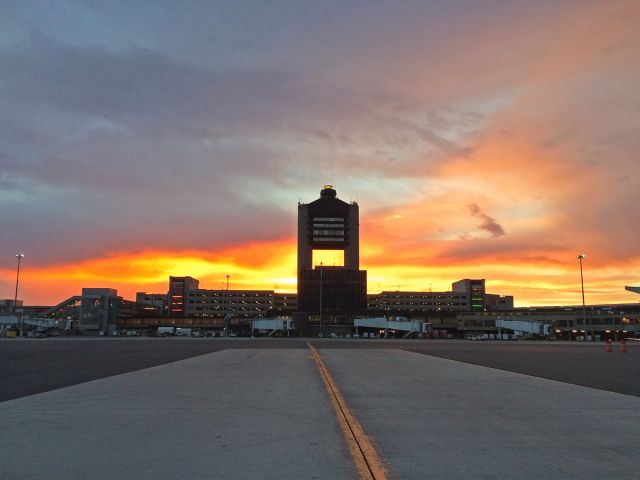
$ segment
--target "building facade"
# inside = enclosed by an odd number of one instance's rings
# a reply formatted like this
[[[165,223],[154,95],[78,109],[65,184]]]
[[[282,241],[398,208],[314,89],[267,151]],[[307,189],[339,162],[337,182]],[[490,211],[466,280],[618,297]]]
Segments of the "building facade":
[[[167,315],[168,311],[168,294],[159,293],[137,292],[136,295],[136,302],[141,304],[145,304],[152,305],[158,308],[162,315]]]
[[[453,283],[451,291],[439,292],[384,291],[378,294],[368,294],[368,306],[370,310],[381,312],[389,312],[405,315],[420,312],[479,312],[497,310],[513,309],[513,296],[503,296],[485,293],[485,279],[464,279]]]
[[[276,306],[275,292],[268,290],[220,290],[196,289],[190,291],[186,298],[184,316],[222,318],[226,316],[230,317],[247,319],[262,316],[267,316]]]
[[[532,307],[524,307],[501,311],[470,313],[458,313],[454,322],[449,325],[452,331],[457,332],[458,336],[465,336],[476,333],[492,333],[497,331],[496,320],[529,321],[544,323],[552,326],[555,336],[565,340],[588,336],[615,340],[625,337],[640,337],[640,304],[607,304],[605,305],[588,305],[584,308],[580,305]]]
[[[15,303],[15,309],[14,306],[14,299],[0,299],[0,316],[9,316],[14,315],[22,311],[23,307],[23,301],[18,299]]]
[[[421,292],[399,291],[384,291],[378,294],[370,294],[368,297],[368,309],[383,312],[431,312],[442,311],[465,312],[468,308],[468,299],[467,295],[459,292]]]
[[[485,310],[485,279],[464,279],[453,283],[452,286],[452,291],[458,293],[467,295],[467,306],[466,311],[475,312],[480,312]]]
[[[110,333],[116,329],[116,323],[119,305],[122,298],[117,295],[117,290],[109,288],[83,288],[80,302],[79,327],[84,330],[95,330]]]
[[[199,281],[191,276],[179,277],[170,276],[169,281],[169,286],[167,304],[168,312],[169,316],[187,316],[185,306],[185,302],[190,292],[199,288]]]
[[[298,292],[298,318],[297,325],[304,330],[309,326],[320,325],[322,322],[347,325],[355,315],[366,313],[367,307],[366,287],[367,283],[367,272],[359,269],[359,206],[354,202],[348,203],[338,199],[336,190],[330,185],[325,185],[320,194],[320,198],[308,204],[298,204],[298,262],[297,266]],[[314,261],[314,252],[337,251],[342,258],[341,265],[329,265]]]

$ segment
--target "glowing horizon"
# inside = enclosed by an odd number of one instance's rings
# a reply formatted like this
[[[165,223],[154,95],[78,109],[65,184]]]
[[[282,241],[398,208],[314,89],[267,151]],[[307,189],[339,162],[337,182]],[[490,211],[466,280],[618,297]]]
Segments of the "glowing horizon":
[[[27,305],[54,305],[73,295],[79,295],[83,287],[115,288],[125,299],[135,299],[135,292],[167,293],[169,276],[191,276],[199,280],[201,289],[226,289],[226,273],[231,275],[230,288],[270,290],[281,292],[296,292],[296,260],[295,239],[288,240],[265,244],[255,243],[222,251],[216,255],[197,251],[173,252],[166,251],[118,252],[101,258],[37,268],[21,264],[20,295]],[[365,253],[361,260],[363,269],[368,270],[368,293],[378,293],[382,291],[450,291],[453,282],[463,278],[485,278],[488,293],[514,296],[516,306],[575,305],[581,304],[581,295],[578,266],[571,263],[544,270],[551,278],[545,281],[540,279],[540,267],[535,264],[524,262],[518,265],[472,264],[463,269],[455,266],[436,266],[429,268],[397,264],[379,265],[379,258]],[[590,270],[585,267],[585,293],[588,304],[623,303],[635,303],[634,294],[623,289],[634,282],[632,278],[621,281],[619,291],[612,290],[609,279],[622,273],[617,270]],[[511,279],[505,279],[506,273],[516,267],[520,272]],[[1,275],[8,277],[16,273],[4,270]],[[253,254],[262,259],[259,265],[251,263],[256,260]],[[466,275],[455,275],[463,270]],[[565,283],[559,288],[559,280]],[[532,280],[525,280],[528,274]]]

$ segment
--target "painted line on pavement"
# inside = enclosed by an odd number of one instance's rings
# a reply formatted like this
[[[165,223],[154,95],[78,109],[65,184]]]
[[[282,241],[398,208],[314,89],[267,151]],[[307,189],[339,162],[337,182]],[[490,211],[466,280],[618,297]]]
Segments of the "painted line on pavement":
[[[307,342],[329,395],[333,408],[356,467],[360,479],[377,480],[386,480],[388,476],[380,456],[359,423],[346,404],[345,400],[319,354],[310,342]]]

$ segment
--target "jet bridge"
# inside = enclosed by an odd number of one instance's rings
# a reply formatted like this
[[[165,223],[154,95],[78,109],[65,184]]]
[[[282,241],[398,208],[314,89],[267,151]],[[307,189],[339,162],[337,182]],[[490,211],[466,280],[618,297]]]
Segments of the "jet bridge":
[[[371,318],[362,318],[354,320],[354,325],[356,329],[356,333],[358,333],[358,328],[369,328],[388,331],[388,330],[392,330],[401,332],[405,332],[402,338],[405,338],[414,333],[422,334],[425,330],[425,323],[419,320],[410,320],[405,317],[395,317],[392,319],[385,317],[375,317]]]
[[[496,327],[506,329],[512,330],[512,331],[544,336],[551,335],[553,331],[552,325],[541,322],[533,321],[514,320],[506,319],[496,319]]]
[[[26,325],[33,326],[41,328],[50,328],[54,327],[58,325],[58,321],[56,319],[44,318],[28,317],[8,316],[0,317],[0,325]]]
[[[272,336],[279,332],[285,332],[288,336],[292,327],[292,321],[289,319],[265,319],[260,318],[251,320],[252,335],[255,330],[262,334],[267,333],[267,336]]]

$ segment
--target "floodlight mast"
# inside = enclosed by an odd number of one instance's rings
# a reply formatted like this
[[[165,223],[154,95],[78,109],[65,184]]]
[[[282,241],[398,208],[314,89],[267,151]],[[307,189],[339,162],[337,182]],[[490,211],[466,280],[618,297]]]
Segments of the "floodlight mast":
[[[583,314],[583,324],[585,331],[585,342],[586,340],[587,334],[586,311],[585,296],[584,292],[583,269],[583,264],[582,266],[583,259],[587,256],[584,254],[578,254],[576,258],[579,260],[580,269],[581,287],[582,298]],[[594,339],[595,341],[595,332],[591,332],[594,333]]]
[[[319,336],[322,337],[323,335],[322,315],[323,305],[323,262],[320,262],[320,293],[319,298],[320,296],[319,315]]]
[[[223,321],[224,337],[228,336],[228,316],[226,312],[227,298],[229,290],[229,280],[231,276],[232,275],[226,274],[225,273],[226,281],[226,292],[223,292]]]
[[[16,254],[17,262],[17,267],[16,282],[14,299],[13,308],[13,312],[14,316],[17,316],[17,308],[18,288],[19,282],[20,266],[22,258],[25,258],[23,253]],[[20,337],[24,336],[23,335],[23,328],[22,319],[21,317],[20,328]]]
[[[20,271],[21,259],[25,257],[23,253],[18,253],[20,254],[16,254],[17,262],[17,267],[16,282],[14,299],[13,310],[14,315],[16,315],[17,311],[17,301],[18,293],[19,277]]]

